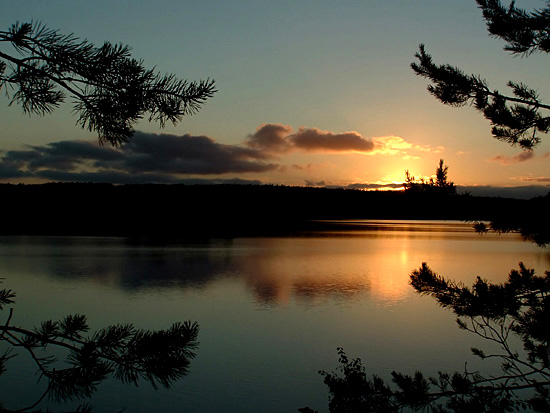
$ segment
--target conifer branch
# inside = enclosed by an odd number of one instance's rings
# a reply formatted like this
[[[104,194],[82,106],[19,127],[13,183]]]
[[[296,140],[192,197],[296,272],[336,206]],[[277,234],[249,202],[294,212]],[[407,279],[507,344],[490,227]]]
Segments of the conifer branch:
[[[63,35],[41,24],[27,23],[16,23],[7,31],[0,31],[0,43],[9,43],[20,57],[0,50],[0,89],[10,87],[14,92],[9,105],[16,103],[21,105],[25,113],[43,115],[51,112],[65,101],[67,92],[74,101],[73,111],[78,115],[77,124],[86,129],[97,132],[100,143],[108,142],[114,146],[120,146],[131,138],[134,132],[133,126],[148,114],[148,120],[158,122],[162,128],[167,122],[178,123],[186,116],[196,114],[204,103],[216,93],[215,82],[210,79],[193,82],[178,79],[172,74],[162,75],[144,67],[143,62],[132,58],[128,46],[106,43],[97,48],[86,40],[81,41],[73,35]]]

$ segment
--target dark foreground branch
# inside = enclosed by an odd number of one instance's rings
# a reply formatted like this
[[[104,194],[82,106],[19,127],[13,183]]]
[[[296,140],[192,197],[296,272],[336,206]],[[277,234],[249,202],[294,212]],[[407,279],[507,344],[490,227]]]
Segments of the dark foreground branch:
[[[138,329],[129,324],[107,326],[90,335],[86,318],[81,315],[70,315],[59,321],[45,321],[38,327],[31,330],[11,325],[13,312],[11,308],[7,320],[0,328],[0,340],[13,349],[23,348],[36,365],[38,374],[41,378],[46,380],[46,389],[39,399],[22,408],[10,410],[0,407],[0,411],[29,411],[37,407],[42,400],[49,399],[57,402],[83,399],[92,396],[100,383],[109,376],[123,382],[138,385],[141,380],[148,382],[156,389],[160,386],[168,388],[175,381],[186,375],[198,345],[197,339],[199,328],[197,323],[188,321],[174,324],[166,330],[151,331]],[[0,357],[0,374],[6,371],[8,361],[16,355],[8,351]],[[0,290],[0,297],[4,303],[12,300],[13,294],[5,290]],[[38,356],[37,350],[44,352],[49,350],[58,355]]]
[[[393,371],[391,384],[386,383],[381,377],[367,375],[360,359],[349,359],[343,350],[339,347],[340,367],[334,372],[321,371],[330,393],[329,412],[379,412],[422,411],[427,408],[435,412],[498,412],[524,410],[550,412],[550,298],[550,271],[540,277],[520,263],[519,270],[512,270],[504,284],[493,284],[478,278],[471,289],[435,274],[425,263],[411,274],[411,283],[417,292],[433,297],[442,307],[450,309],[458,316],[460,327],[500,346],[501,352],[487,355],[480,349],[471,349],[474,355],[483,359],[496,358],[501,360],[502,375],[494,376],[469,371],[449,373],[439,372],[436,377],[425,377],[419,370],[412,376]],[[511,335],[519,337],[523,343],[522,351],[511,347]],[[301,413],[312,413],[311,408],[302,408]]]

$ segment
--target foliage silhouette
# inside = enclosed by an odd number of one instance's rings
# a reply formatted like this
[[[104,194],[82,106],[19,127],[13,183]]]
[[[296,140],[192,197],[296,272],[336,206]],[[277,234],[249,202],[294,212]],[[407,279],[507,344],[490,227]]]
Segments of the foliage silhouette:
[[[10,98],[10,105],[16,103],[21,105],[25,113],[43,115],[51,112],[63,102],[68,94],[74,102],[73,110],[78,116],[77,125],[98,133],[100,143],[107,142],[117,147],[130,139],[134,131],[132,126],[148,113],[150,121],[158,121],[162,127],[167,122],[178,123],[184,116],[196,113],[204,102],[216,92],[214,81],[209,79],[197,82],[177,79],[173,74],[162,75],[143,66],[143,62],[132,58],[129,47],[120,44],[114,45],[107,42],[98,48],[86,40],[80,40],[73,35],[63,35],[41,24],[31,23],[16,23],[8,31],[0,31],[0,42],[11,45],[15,53],[0,51],[0,86]]]
[[[474,220],[473,228],[481,234],[491,231],[499,233],[517,232],[521,234],[523,239],[536,243],[540,248],[550,244],[550,221],[540,218],[545,216],[550,207],[550,193],[543,197],[539,197],[526,201],[521,209],[530,213],[516,214],[510,214],[511,209],[502,202],[500,206],[491,210],[489,222]],[[457,194],[455,184],[448,180],[448,167],[441,158],[435,174],[436,179],[431,178],[427,180],[423,178],[418,179],[411,175],[407,169],[405,173],[404,192],[419,199],[423,197],[436,197],[440,200],[447,196]]]
[[[542,103],[536,91],[523,83],[507,82],[512,94],[507,96],[489,87],[485,79],[477,75],[468,75],[458,68],[447,64],[439,65],[433,62],[432,56],[427,51],[422,43],[416,55],[417,61],[412,63],[411,67],[416,74],[433,82],[428,87],[428,91],[444,104],[460,107],[469,104],[482,113],[492,123],[492,136],[514,146],[518,145],[523,149],[533,149],[540,141],[540,134],[550,132],[550,117],[545,114],[550,109],[550,105]],[[476,0],[481,10],[489,32],[492,36],[503,39],[506,43],[505,50],[515,55],[528,56],[535,52],[550,53],[550,3],[544,8],[530,12],[516,7],[513,0],[508,7],[504,7],[499,0]]]
[[[11,347],[0,356],[0,374],[5,372],[9,360],[16,356],[14,349],[22,349],[35,364],[40,378],[46,380],[46,388],[41,397],[26,406],[10,409],[0,405],[0,411],[33,411],[43,400],[47,399],[58,402],[82,399],[92,396],[100,383],[108,377],[112,377],[122,382],[138,385],[141,379],[147,381],[156,389],[160,386],[167,388],[174,382],[187,374],[191,359],[195,357],[199,327],[197,323],[188,321],[174,324],[166,330],[152,331],[136,329],[130,324],[108,326],[86,336],[89,329],[85,316],[77,314],[67,316],[59,321],[46,320],[34,329],[26,329],[12,325],[13,308],[10,308],[6,321],[0,327],[0,342]],[[6,306],[14,303],[15,293],[8,289],[1,289],[0,294],[0,311]],[[53,354],[45,356],[41,354],[48,350],[55,352],[61,350],[65,353],[63,360]],[[80,406],[78,411],[91,411],[91,406]]]
[[[509,210],[504,209],[493,213],[490,222],[475,222],[474,227],[478,233],[485,233],[489,231],[500,233],[517,232],[522,236],[524,240],[532,242],[541,247],[545,247],[550,245],[550,220],[545,218],[547,213],[550,208],[550,193],[543,197],[538,197],[528,200],[527,203],[521,210],[526,212],[511,215]]]
[[[342,348],[338,349],[340,365],[336,372],[321,371],[330,393],[329,408],[331,412],[389,412],[429,410],[436,412],[498,412],[530,409],[542,412],[550,411],[550,287],[550,271],[540,277],[520,263],[519,270],[512,270],[504,284],[493,284],[479,278],[470,289],[434,273],[425,263],[411,274],[411,284],[418,293],[433,296],[442,307],[452,310],[456,314],[459,327],[499,346],[500,350],[489,354],[478,348],[471,349],[474,355],[483,359],[497,359],[501,361],[501,374],[484,376],[478,372],[439,372],[436,377],[425,377],[419,370],[412,375],[392,372],[392,385],[377,376],[368,377],[360,359],[349,359]],[[492,133],[496,138],[528,150],[534,148],[540,141],[539,134],[550,132],[550,117],[542,114],[550,105],[542,104],[536,91],[521,83],[508,82],[513,96],[506,96],[489,88],[487,82],[478,75],[468,75],[452,65],[437,65],[421,43],[412,68],[417,74],[430,80],[428,91],[444,104],[459,106],[471,104],[493,124]],[[506,9],[499,0],[476,0],[487,22],[489,33],[508,42],[505,49],[513,54],[526,56],[536,51],[550,53],[550,2],[546,8],[529,13],[515,7],[514,1]],[[507,231],[527,228],[525,219],[511,220],[507,217],[516,211],[504,211],[500,221],[494,220],[490,225],[494,230]],[[437,186],[434,181],[418,181],[406,171],[405,192],[424,192]],[[548,242],[547,234],[531,227],[525,233],[541,246]],[[441,160],[436,180],[447,181],[447,171]],[[512,348],[513,337],[521,339],[523,351]],[[487,230],[486,224],[476,223],[477,230]],[[299,409],[301,413],[314,413],[310,407]],[[544,214],[534,214],[540,218],[546,216],[547,208]],[[530,392],[526,398],[524,391]]]
[[[420,49],[416,56],[419,63],[412,63],[411,67],[419,75],[433,81],[427,90],[443,103],[455,106],[462,106],[469,103],[484,114],[493,124],[493,134],[496,138],[526,149],[533,149],[540,141],[539,133],[547,133],[550,129],[550,117],[541,114],[542,110],[549,110],[550,106],[541,103],[536,91],[521,83],[509,82],[508,86],[512,89],[513,96],[505,96],[489,88],[485,80],[476,75],[466,75],[458,68],[448,65],[436,65],[425,49],[424,45],[420,45]],[[513,1],[507,9],[497,0],[477,0],[487,24],[490,34],[508,42],[504,49],[515,55],[527,56],[537,51],[545,53],[550,53],[550,6],[530,13],[516,7]],[[497,210],[489,225],[478,221],[474,227],[480,232],[491,230],[502,232],[518,231],[526,238],[542,246],[550,244],[550,231],[548,220],[536,218],[546,216],[542,212],[548,209],[550,196],[531,201],[528,214],[503,214]]]
[[[412,375],[392,372],[393,387],[378,376],[369,377],[360,359],[349,359],[342,348],[338,349],[340,365],[336,372],[320,371],[331,395],[329,405],[330,412],[398,412],[406,408],[413,411],[429,409],[435,412],[499,412],[529,409],[542,412],[550,411],[550,310],[550,271],[540,277],[520,263],[519,270],[512,270],[504,284],[492,284],[478,277],[471,289],[435,274],[424,262],[419,269],[412,272],[410,278],[412,286],[418,293],[431,296],[443,307],[451,310],[458,316],[457,321],[459,327],[499,346],[500,350],[489,354],[478,348],[471,349],[474,355],[483,359],[497,358],[501,361],[501,374],[497,376],[487,375],[469,371],[449,373],[441,372],[435,377],[425,377],[419,370]],[[517,337],[523,342],[523,352],[512,347],[512,337]],[[309,408],[301,408],[302,413],[314,412]],[[522,397],[526,393],[518,394],[523,391],[531,391],[529,397]]]
[[[0,198],[11,200],[3,206],[5,215],[11,217],[0,228],[0,234],[71,235],[87,235],[201,239],[212,237],[223,237],[295,234],[304,231],[333,229],[335,224],[329,220],[350,220],[346,223],[338,222],[338,228],[352,228],[356,219],[436,219],[474,221],[487,221],[498,211],[522,210],[529,205],[527,200],[459,195],[455,196],[427,196],[395,191],[368,191],[338,188],[322,188],[267,185],[122,185],[80,183],[51,183],[38,185],[0,185]],[[96,214],[103,208],[105,198],[125,213],[121,214]],[[50,201],[41,206],[41,215],[35,214],[35,200],[45,197]],[[224,206],[224,214],[219,214],[219,200],[234,200]],[[79,209],[66,209],[69,204],[79,204]],[[293,208],[284,207],[291,204]]]
[[[418,179],[411,175],[407,169],[405,172],[405,181],[403,185],[405,192],[409,193],[418,194],[443,195],[456,195],[456,188],[453,182],[448,180],[448,166],[444,164],[444,160],[441,158],[435,174],[436,179],[430,178],[428,181],[422,178]]]
[[[0,86],[11,100],[9,104],[20,104],[25,113],[43,115],[51,112],[65,100],[67,94],[75,101],[74,110],[79,116],[77,123],[82,127],[98,133],[99,142],[119,146],[130,139],[134,131],[132,126],[148,112],[150,121],[158,121],[162,127],[168,121],[176,123],[184,116],[196,113],[204,102],[216,92],[213,80],[191,82],[177,79],[173,74],[161,75],[144,67],[141,61],[133,59],[127,46],[106,43],[99,47],[70,35],[62,35],[41,24],[17,23],[7,31],[0,31],[0,43],[11,45],[16,53],[12,54],[0,50]],[[16,356],[13,349],[23,349],[36,366],[40,378],[47,382],[43,395],[31,404],[12,410],[0,405],[0,411],[32,411],[45,399],[57,401],[77,400],[91,396],[100,382],[109,377],[137,385],[141,379],[147,381],[156,389],[160,386],[167,387],[186,374],[197,347],[198,324],[193,322],[175,323],[166,330],[152,331],[136,329],[132,324],[108,326],[86,336],[89,329],[85,316],[77,314],[67,316],[59,321],[48,320],[41,323],[40,328],[28,329],[12,325],[13,308],[10,308],[5,323],[0,326],[0,343],[10,348],[0,356],[0,375],[6,371],[8,361]],[[15,292],[3,288],[0,292],[0,310],[14,302]],[[91,411],[91,406],[79,406],[78,411]],[[55,354],[64,351],[62,359]],[[50,356],[41,355],[50,349]]]
[[[512,92],[512,96],[507,96],[489,88],[487,82],[478,75],[467,75],[458,68],[447,64],[441,65],[435,64],[423,45],[420,45],[419,52],[415,55],[418,61],[411,64],[411,68],[419,75],[428,79],[433,83],[428,86],[428,91],[443,103],[453,106],[463,106],[470,103],[492,123],[492,134],[498,139],[527,150],[533,149],[540,141],[540,133],[547,134],[550,130],[550,117],[545,114],[550,109],[550,105],[542,103],[536,91],[522,83],[508,82],[508,86]],[[498,0],[476,0],[481,10],[489,32],[492,36],[503,39],[506,43],[504,49],[514,55],[528,56],[535,52],[550,53],[550,1],[544,8],[530,12],[516,7],[513,0],[507,8]],[[498,232],[519,232],[527,240],[531,240],[541,247],[550,244],[550,225],[545,217],[550,203],[549,196],[534,200],[525,212],[495,210],[488,225],[482,222],[476,222],[475,229],[481,233],[491,230]]]

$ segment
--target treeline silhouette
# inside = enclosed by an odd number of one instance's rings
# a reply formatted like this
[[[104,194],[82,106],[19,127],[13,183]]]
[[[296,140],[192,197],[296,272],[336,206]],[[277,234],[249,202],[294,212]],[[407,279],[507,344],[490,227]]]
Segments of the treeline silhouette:
[[[511,211],[528,211],[531,201],[507,198],[408,193],[401,191],[364,191],[360,190],[268,185],[161,185],[157,184],[137,185],[121,185],[86,183],[48,183],[33,185],[0,184],[0,193],[2,217],[1,234],[129,236],[133,237],[154,236],[183,238],[220,236],[224,237],[286,234],[290,232],[324,229],[327,224],[318,220],[393,219],[437,219],[474,221],[491,220],[504,216]]]

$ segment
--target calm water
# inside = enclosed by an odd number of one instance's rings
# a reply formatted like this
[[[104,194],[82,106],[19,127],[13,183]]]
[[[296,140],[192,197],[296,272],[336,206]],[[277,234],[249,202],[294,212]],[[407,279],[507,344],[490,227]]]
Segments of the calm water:
[[[91,402],[97,412],[131,411],[242,412],[292,412],[306,405],[326,412],[328,393],[317,370],[333,370],[337,365],[336,347],[343,346],[350,357],[361,357],[370,372],[388,378],[392,369],[410,373],[419,368],[430,374],[440,370],[462,370],[466,360],[470,369],[494,369],[469,355],[471,345],[488,346],[456,327],[452,313],[439,308],[431,298],[416,295],[408,284],[409,273],[425,262],[437,273],[471,284],[477,275],[499,282],[521,261],[541,274],[550,268],[550,251],[522,241],[516,234],[477,236],[468,225],[460,222],[364,221],[353,232],[334,231],[289,238],[247,238],[194,243],[159,244],[116,238],[55,237],[0,237],[0,275],[5,278],[3,286],[18,292],[13,324],[31,326],[45,319],[58,319],[69,313],[86,313],[93,330],[107,324],[133,322],[139,328],[166,328],[174,321],[193,320],[200,324],[198,357],[192,362],[190,374],[168,390],[153,391],[146,382],[138,388],[106,381]],[[40,393],[33,367],[20,356],[0,379],[0,400],[8,408],[17,408]]]

